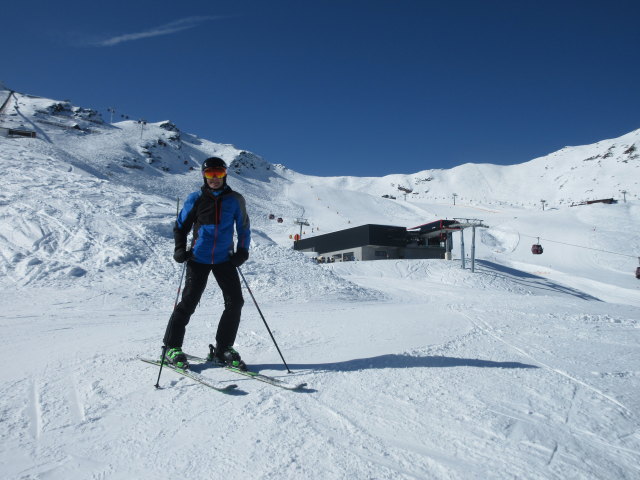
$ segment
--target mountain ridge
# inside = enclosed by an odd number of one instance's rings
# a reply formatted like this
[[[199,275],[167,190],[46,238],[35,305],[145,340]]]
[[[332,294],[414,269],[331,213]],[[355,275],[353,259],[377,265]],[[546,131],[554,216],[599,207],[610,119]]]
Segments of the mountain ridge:
[[[555,207],[598,198],[619,198],[621,191],[633,192],[638,189],[640,173],[640,128],[617,138],[602,140],[591,145],[569,146],[523,163],[508,165],[468,162],[449,169],[426,169],[410,174],[392,174],[381,177],[309,176],[293,171],[282,165],[268,162],[258,155],[228,144],[217,143],[183,132],[168,120],[152,123],[126,120],[112,124],[105,123],[98,112],[89,108],[75,107],[71,103],[16,93],[13,106],[10,101],[2,120],[5,128],[33,128],[54,143],[68,144],[69,129],[75,130],[77,141],[72,150],[90,159],[97,149],[110,162],[111,174],[120,169],[144,169],[148,164],[147,173],[154,174],[157,170],[172,174],[183,174],[195,169],[206,156],[219,155],[229,163],[231,174],[262,181],[279,176],[294,181],[309,177],[344,188],[353,188],[352,178],[358,179],[360,191],[377,195],[402,196],[409,190],[408,198],[433,201],[451,200],[454,193],[462,200],[478,203],[508,203],[525,207],[537,207],[541,198]],[[90,137],[93,133],[104,138],[83,143],[82,137]],[[66,138],[61,139],[57,130],[62,130]],[[519,198],[512,198],[515,191]],[[528,189],[520,188],[525,183]]]

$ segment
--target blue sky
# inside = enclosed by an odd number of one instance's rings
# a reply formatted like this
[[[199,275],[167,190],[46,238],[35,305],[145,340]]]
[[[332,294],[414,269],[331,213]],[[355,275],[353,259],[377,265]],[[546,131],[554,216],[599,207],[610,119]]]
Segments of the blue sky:
[[[183,130],[220,143],[230,143],[305,174],[373,176],[450,167],[466,163],[518,164],[569,145],[592,143],[640,128],[640,2],[627,0],[591,1],[544,1],[318,0],[148,1],[140,0],[96,2],[66,1],[5,2],[2,8],[3,27],[0,36],[5,51],[0,80],[20,92],[73,101],[76,105],[99,109],[108,121],[107,108],[148,121],[172,120]]]

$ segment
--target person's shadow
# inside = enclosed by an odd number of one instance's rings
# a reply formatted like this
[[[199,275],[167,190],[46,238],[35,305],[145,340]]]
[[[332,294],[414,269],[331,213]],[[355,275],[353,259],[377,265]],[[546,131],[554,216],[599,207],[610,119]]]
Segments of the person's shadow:
[[[329,363],[306,363],[288,364],[291,370],[306,371],[324,371],[345,372],[378,369],[429,368],[470,367],[485,368],[527,369],[534,368],[539,368],[538,366],[516,362],[498,362],[489,360],[439,356],[414,356],[406,354],[388,354],[379,356]],[[286,370],[281,362],[280,364],[262,364],[252,365],[251,369],[256,371],[265,370]]]

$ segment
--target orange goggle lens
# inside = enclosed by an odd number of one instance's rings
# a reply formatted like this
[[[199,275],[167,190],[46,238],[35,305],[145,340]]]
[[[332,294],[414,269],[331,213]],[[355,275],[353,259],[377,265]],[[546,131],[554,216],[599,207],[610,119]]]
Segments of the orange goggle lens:
[[[216,167],[212,168],[208,168],[203,171],[203,173],[204,177],[208,179],[219,178],[224,178],[227,174],[227,172],[225,168],[221,167]]]

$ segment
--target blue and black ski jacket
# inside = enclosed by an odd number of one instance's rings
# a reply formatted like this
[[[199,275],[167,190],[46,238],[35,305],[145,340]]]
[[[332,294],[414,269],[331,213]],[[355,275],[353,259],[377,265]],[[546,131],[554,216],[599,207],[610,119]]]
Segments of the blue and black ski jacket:
[[[192,259],[198,263],[209,264],[219,264],[229,260],[230,253],[233,253],[234,243],[233,239],[234,227],[237,234],[237,248],[249,250],[250,238],[250,222],[246,210],[246,205],[244,197],[227,186],[220,191],[213,191],[204,185],[200,191],[194,192],[188,196],[182,209],[179,214],[174,227],[174,236],[176,248],[185,248],[188,234],[193,228],[192,253]]]

